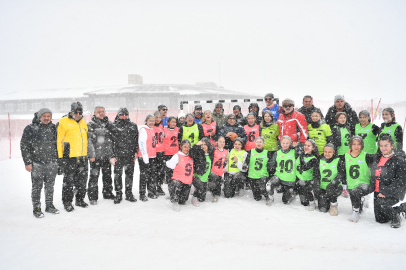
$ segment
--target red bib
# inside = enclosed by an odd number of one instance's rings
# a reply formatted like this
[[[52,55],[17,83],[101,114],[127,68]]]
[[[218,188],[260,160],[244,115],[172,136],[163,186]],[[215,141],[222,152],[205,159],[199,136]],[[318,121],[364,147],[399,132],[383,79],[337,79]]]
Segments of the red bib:
[[[157,143],[155,135],[154,129],[144,128],[146,130],[147,134],[147,143],[146,141],[147,151],[148,157],[155,157],[156,155],[156,147]],[[142,155],[139,148],[138,155],[140,157],[142,157]]]
[[[165,135],[163,140],[164,152],[165,155],[172,155],[176,154],[179,150],[178,136],[179,132],[179,128],[177,127],[176,126],[174,130],[171,130],[167,127],[164,128],[164,133]]]
[[[153,128],[154,128],[155,135],[157,139],[156,153],[157,152],[163,152],[164,150],[163,139],[164,141],[164,130],[162,125],[161,123],[158,127],[154,126]]]
[[[210,124],[202,123],[203,130],[204,132],[204,136],[209,136],[212,131],[216,132],[216,122],[214,121]],[[210,139],[211,144],[214,146],[216,146],[216,141],[212,139]]]
[[[259,125],[255,124],[252,128],[247,125],[244,126],[245,131],[247,135],[247,142],[245,146],[245,150],[248,151],[254,148],[255,148],[255,140],[258,136],[259,138]]]
[[[179,163],[178,163],[173,171],[173,174],[172,179],[178,180],[185,184],[191,184],[193,179],[193,159],[188,156],[183,156],[185,155],[178,154],[179,158]]]
[[[375,172],[375,176],[376,180],[375,185],[375,192],[379,192],[379,181],[381,173],[382,167],[386,164],[387,160],[389,160],[392,156],[388,158],[386,158],[382,156],[377,166],[377,168]]]
[[[223,150],[223,151],[218,150],[217,146],[214,152],[214,156],[213,163],[211,171],[215,173],[217,175],[221,177],[223,176],[223,166],[228,154],[228,150],[224,149]]]

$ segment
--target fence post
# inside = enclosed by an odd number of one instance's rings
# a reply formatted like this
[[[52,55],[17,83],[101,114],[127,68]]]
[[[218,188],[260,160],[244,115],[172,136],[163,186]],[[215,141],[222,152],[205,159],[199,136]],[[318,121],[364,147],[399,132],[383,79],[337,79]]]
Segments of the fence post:
[[[11,123],[10,118],[10,113],[8,113],[9,130],[9,148],[10,146],[9,150],[10,148],[9,155],[9,159],[11,159],[11,126],[10,121]]]

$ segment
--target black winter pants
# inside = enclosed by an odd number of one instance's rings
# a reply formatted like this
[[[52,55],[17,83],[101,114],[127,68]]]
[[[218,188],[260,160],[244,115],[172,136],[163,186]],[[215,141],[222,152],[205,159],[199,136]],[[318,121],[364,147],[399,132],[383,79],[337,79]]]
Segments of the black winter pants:
[[[336,203],[338,198],[341,194],[343,190],[342,186],[330,184],[326,187],[326,190],[320,189],[320,192],[318,198],[318,207],[320,211],[328,211],[330,208],[330,204],[332,203]]]
[[[221,194],[222,177],[221,177],[213,172],[210,172],[208,180],[208,187],[211,192],[212,192],[213,196],[220,196]]]
[[[158,152],[160,153],[156,153],[156,159],[155,157],[157,171],[156,172],[157,185],[163,186],[162,185],[165,179],[165,171],[166,165],[164,161],[164,152]]]
[[[32,202],[34,208],[41,208],[41,204],[40,200],[42,188],[44,184],[45,201],[47,206],[53,203],[53,199],[54,187],[55,180],[58,170],[58,166],[56,161],[55,161],[48,164],[42,165],[43,164],[33,163],[32,166],[31,178],[32,182],[32,190],[31,194]]]
[[[134,169],[135,165],[134,160],[132,157],[121,158],[123,157],[117,157],[117,160],[114,167],[114,182],[116,194],[122,194],[123,185],[122,176],[123,171],[124,169],[125,177],[125,194],[127,195],[132,194],[133,181],[134,173]]]
[[[297,183],[296,190],[298,191],[301,203],[304,206],[308,206],[310,201],[314,201],[314,197],[312,191],[313,181],[308,181],[299,180]]]
[[[274,189],[279,186],[281,186],[282,192],[283,193],[282,197],[282,201],[284,204],[288,204],[293,195],[293,191],[295,188],[295,182],[289,182],[280,180],[279,177],[275,176],[272,176],[270,180],[270,188],[269,195],[273,196],[274,194]]]
[[[252,190],[254,199],[257,201],[261,200],[262,196],[262,194],[265,198],[269,197],[268,193],[266,189],[266,183],[268,182],[269,178],[267,177],[263,177],[258,179],[248,178],[250,183],[251,189]]]
[[[143,159],[144,158],[140,157],[138,159],[140,172],[139,193],[141,195],[145,195],[147,188],[148,192],[148,193],[156,195],[156,180],[157,170],[155,158],[149,158],[149,162],[148,164],[144,163]]]
[[[371,192],[369,190],[369,185],[365,184],[362,184],[357,187],[353,189],[349,190],[348,189],[353,208],[361,208],[361,199],[362,197],[367,195]],[[362,210],[363,209],[360,209],[360,213]]]
[[[90,174],[88,186],[88,194],[89,200],[98,200],[98,181],[101,170],[102,176],[103,188],[102,193],[105,194],[111,193],[113,189],[111,173],[112,173],[110,161],[107,159],[97,159],[93,162],[90,162]]]
[[[67,163],[64,172],[62,195],[62,200],[64,204],[71,204],[73,200],[74,195],[73,190],[74,185],[77,191],[76,196],[76,201],[83,201],[85,197],[86,193],[86,188],[88,173],[88,161],[87,157],[75,157],[67,159]]]
[[[172,181],[173,171],[173,170],[166,166],[166,161],[169,161],[172,157],[172,155],[164,155],[163,160],[163,165],[162,165],[164,169],[164,182],[168,184]]]
[[[395,198],[391,197],[386,197],[384,198],[378,197],[379,192],[374,192],[374,208],[375,218],[377,222],[381,223],[385,223],[392,220],[394,216],[398,214],[399,210],[394,208],[391,206],[399,202],[399,200]]]
[[[174,179],[169,183],[169,187],[170,199],[172,203],[178,202],[180,204],[184,204],[188,200],[191,187],[191,184],[185,184],[178,180]]]
[[[237,172],[239,173],[233,174],[225,173],[224,178],[224,183],[223,192],[225,197],[227,198],[231,198],[235,196],[236,189],[244,189],[244,183],[246,182],[247,178],[245,174],[241,172]]]
[[[203,182],[196,176],[194,176],[193,179],[192,183],[195,188],[195,190],[193,194],[194,197],[197,197],[200,202],[201,202],[205,201],[206,195],[207,190],[208,182]]]

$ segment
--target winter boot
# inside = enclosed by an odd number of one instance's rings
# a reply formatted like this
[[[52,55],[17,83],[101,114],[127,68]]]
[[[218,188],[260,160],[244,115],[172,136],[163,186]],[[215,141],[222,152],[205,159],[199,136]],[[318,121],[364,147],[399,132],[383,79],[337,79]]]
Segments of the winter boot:
[[[330,215],[333,216],[337,216],[338,214],[338,204],[337,202],[335,203],[331,203],[330,206]]]
[[[344,198],[348,198],[349,196],[347,189],[343,189],[342,195]]]
[[[180,206],[178,202],[174,202],[172,207],[174,211],[179,212],[180,210]]]
[[[90,205],[97,205],[97,200],[91,200],[89,201]]]
[[[128,201],[132,202],[136,202],[137,200],[132,193],[133,192],[130,192],[126,193],[126,198],[124,198]]]
[[[213,198],[212,202],[215,203],[217,203],[219,199],[219,196],[217,195],[216,194]]]
[[[266,199],[266,204],[267,206],[271,206],[274,201],[274,200],[273,196],[268,197],[264,198]]]
[[[148,201],[148,199],[146,195],[144,194],[140,194],[140,195],[139,199],[144,202]]]
[[[122,199],[122,192],[117,192],[114,200],[114,204],[118,204],[121,203]]]
[[[33,213],[36,218],[43,218],[44,216],[43,212],[42,212],[40,207],[37,207],[33,209]]]
[[[67,212],[71,212],[74,211],[74,208],[71,203],[66,203],[68,204],[64,204],[64,208]]]
[[[109,199],[114,200],[115,198],[114,194],[111,192],[105,192],[107,193],[103,193],[103,198],[105,199]]]
[[[200,206],[200,202],[199,202],[198,198],[193,196],[191,201],[192,203],[195,207],[199,207]]]
[[[352,222],[356,223],[358,222],[360,218],[359,209],[353,209],[353,211],[348,220]]]
[[[75,205],[83,208],[87,208],[88,206],[89,205],[82,200],[78,201],[77,202],[76,200]]]
[[[315,201],[310,201],[309,204],[308,210],[310,211],[314,211],[316,209],[316,205]]]
[[[251,188],[249,184],[247,183],[245,183],[245,190],[251,190]]]
[[[160,185],[157,185],[156,191],[157,189],[157,195],[160,196],[164,196],[165,194],[165,193]]]
[[[45,211],[45,212],[55,214],[59,214],[59,210],[55,208],[53,204],[52,203],[48,205],[47,204]]]
[[[157,195],[150,193],[148,193],[148,197],[152,199],[156,199],[159,197]]]
[[[391,221],[391,225],[389,225],[393,228],[400,228],[401,226],[401,218],[399,213],[396,213],[393,217]]]

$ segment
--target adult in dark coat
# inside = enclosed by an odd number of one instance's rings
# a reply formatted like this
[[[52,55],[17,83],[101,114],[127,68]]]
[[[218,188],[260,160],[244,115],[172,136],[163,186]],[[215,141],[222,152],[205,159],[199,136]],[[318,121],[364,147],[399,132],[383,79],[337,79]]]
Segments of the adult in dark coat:
[[[241,112],[241,106],[239,105],[235,105],[233,108],[233,113],[236,117],[236,123],[239,125],[244,126],[246,121],[245,118]],[[227,121],[227,117],[226,115],[226,119]],[[225,121],[224,125],[226,123]]]
[[[233,144],[234,140],[238,137],[242,139],[245,145],[246,141],[246,134],[244,128],[236,123],[236,118],[234,114],[229,114],[227,119],[227,123],[221,127],[219,132],[218,135],[220,137],[224,137],[225,139],[225,149],[229,150],[230,152],[233,148]]]
[[[345,112],[347,116],[347,120],[349,127],[350,125],[351,130],[354,130],[355,126],[359,121],[357,114],[352,108],[350,104],[346,102],[345,101],[344,97],[341,95],[336,95],[334,99],[334,105],[330,107],[325,117],[326,123],[332,127],[335,125],[335,117],[337,112]]]
[[[44,185],[45,192],[46,212],[57,214],[60,212],[53,206],[53,197],[55,180],[58,170],[57,157],[58,159],[57,146],[57,136],[56,127],[52,122],[52,113],[48,108],[43,108],[33,115],[34,117],[31,124],[25,128],[20,142],[20,147],[26,170],[31,173],[32,186],[31,197],[32,197],[33,211],[34,216],[38,218],[45,217],[41,210],[41,204],[40,200],[42,187]]]
[[[303,99],[303,105],[302,107],[298,109],[298,112],[302,113],[306,118],[307,123],[310,124],[312,121],[311,116],[313,112],[318,112],[323,120],[324,117],[320,109],[315,107],[313,104],[313,100],[312,96],[309,95],[305,95]]]
[[[104,199],[114,199],[115,197],[112,192],[113,188],[112,183],[110,158],[113,156],[113,141],[112,134],[109,130],[111,130],[113,126],[109,120],[105,113],[105,108],[99,105],[95,110],[90,122],[88,124],[88,141],[90,148],[94,151],[90,151],[88,155],[90,162],[90,175],[88,185],[88,195],[90,204],[94,205],[97,204],[98,196],[98,180],[100,173],[100,169],[102,172],[103,189],[102,192]]]
[[[121,202],[122,198],[122,171],[125,170],[125,190],[126,200],[133,202],[137,202],[132,192],[134,169],[134,164],[138,150],[138,128],[136,124],[130,121],[129,116],[129,111],[125,108],[120,108],[114,122],[115,131],[113,134],[113,154],[110,162],[114,165],[114,182],[116,194],[114,202],[117,204]]]

